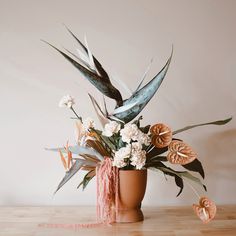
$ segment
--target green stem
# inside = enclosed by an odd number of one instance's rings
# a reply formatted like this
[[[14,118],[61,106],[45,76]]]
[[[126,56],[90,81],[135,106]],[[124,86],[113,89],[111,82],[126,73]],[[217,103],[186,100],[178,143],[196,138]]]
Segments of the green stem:
[[[186,179],[185,177],[184,180],[186,184],[187,182],[187,184],[193,191],[196,196],[200,199],[201,197],[197,191]]]
[[[78,115],[75,111],[73,107],[71,105],[71,108],[70,108],[77,118],[82,122],[82,118],[79,116]]]

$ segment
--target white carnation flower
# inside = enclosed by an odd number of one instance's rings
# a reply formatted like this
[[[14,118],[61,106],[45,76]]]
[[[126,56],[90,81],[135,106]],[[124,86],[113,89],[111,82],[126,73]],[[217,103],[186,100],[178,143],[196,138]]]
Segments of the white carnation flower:
[[[83,126],[85,130],[87,130],[91,128],[94,128],[94,120],[90,117],[89,117],[84,120],[83,121]]]
[[[148,134],[146,134],[140,131],[139,133],[138,140],[136,140],[140,143],[145,145],[146,146],[150,145],[151,141],[151,139]]]
[[[132,124],[126,124],[123,129],[122,128],[120,132],[122,139],[123,142],[130,143],[131,140],[136,141],[138,140],[139,130],[137,126],[138,125]]]
[[[105,124],[104,131],[103,129],[102,135],[109,137],[111,137],[114,133],[118,133],[121,127],[120,124],[115,121],[109,121],[109,123]]]
[[[142,169],[146,162],[146,151],[142,150],[142,145],[138,142],[134,142],[136,143],[132,143],[131,165],[135,166],[137,170],[138,169]]]
[[[119,150],[115,152],[115,154],[113,162],[113,166],[115,166],[119,168],[121,168],[127,165],[126,159],[130,158],[131,150],[131,146],[129,145],[125,146],[127,147],[123,147],[119,149]]]
[[[67,96],[63,96],[59,102],[59,107],[66,107],[71,108],[75,103],[74,98],[73,98],[69,95],[65,95]]]

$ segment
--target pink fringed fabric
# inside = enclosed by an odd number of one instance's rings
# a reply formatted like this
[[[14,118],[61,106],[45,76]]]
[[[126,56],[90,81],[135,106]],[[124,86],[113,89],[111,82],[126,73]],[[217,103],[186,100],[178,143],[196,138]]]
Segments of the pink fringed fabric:
[[[116,217],[118,206],[118,168],[112,166],[112,162],[111,158],[107,157],[106,156],[103,162],[102,162],[100,166],[98,166],[96,170],[97,182],[97,220],[108,224],[112,223],[116,221]]]
[[[103,225],[109,225],[114,222],[116,222],[116,218],[118,209],[118,196],[119,198],[118,189],[119,185],[118,178],[118,168],[112,166],[112,161],[110,157],[105,157],[101,164],[96,168],[97,188],[97,223],[79,224],[44,224],[39,224],[39,227],[50,228],[58,228],[78,230],[84,228],[92,228],[97,227]]]

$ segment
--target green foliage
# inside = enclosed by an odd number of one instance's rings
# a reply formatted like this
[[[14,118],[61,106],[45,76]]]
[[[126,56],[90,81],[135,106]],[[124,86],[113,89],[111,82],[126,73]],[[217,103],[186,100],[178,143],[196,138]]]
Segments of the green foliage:
[[[92,170],[87,173],[86,174],[81,182],[78,186],[77,189],[81,187],[81,185],[83,190],[84,190],[88,184],[93,178],[95,175],[96,174],[91,174],[96,171]]]
[[[174,135],[184,131],[186,131],[193,128],[202,126],[211,125],[224,125],[231,121],[232,119],[232,117],[222,120],[219,120],[211,122],[204,123],[193,125],[187,126],[181,129],[174,131],[173,134]]]

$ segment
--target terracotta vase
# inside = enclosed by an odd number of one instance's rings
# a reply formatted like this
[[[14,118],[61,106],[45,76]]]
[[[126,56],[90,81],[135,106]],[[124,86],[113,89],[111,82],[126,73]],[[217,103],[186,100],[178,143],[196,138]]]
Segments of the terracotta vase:
[[[141,209],[141,203],[144,197],[146,188],[147,178],[147,170],[120,170],[119,173],[119,196],[118,213],[117,217],[116,222],[121,223],[130,222],[134,222],[143,221],[144,217],[142,212]]]

